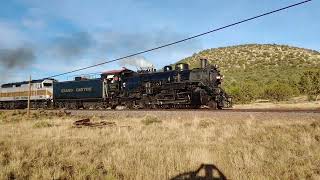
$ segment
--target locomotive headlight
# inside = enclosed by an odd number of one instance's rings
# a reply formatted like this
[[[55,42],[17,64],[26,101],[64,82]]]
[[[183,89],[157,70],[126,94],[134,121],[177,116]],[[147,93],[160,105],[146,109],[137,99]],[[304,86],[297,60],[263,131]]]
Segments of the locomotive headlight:
[[[216,79],[219,80],[223,80],[224,76],[223,75],[221,76],[216,76]]]

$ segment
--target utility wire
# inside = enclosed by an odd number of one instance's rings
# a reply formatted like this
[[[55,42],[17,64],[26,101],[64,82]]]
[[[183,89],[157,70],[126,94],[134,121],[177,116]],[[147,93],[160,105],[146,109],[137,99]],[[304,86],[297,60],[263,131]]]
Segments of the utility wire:
[[[260,18],[274,13],[298,6],[306,3],[311,1],[313,0],[307,0],[294,4],[275,10],[265,13],[240,21],[215,29],[199,34],[193,36],[177,41],[166,44],[153,48],[146,50],[141,51],[136,53],[125,56],[111,60],[103,62],[93,65],[77,69],[67,72],[59,74],[54,75],[49,77],[50,78],[56,77],[68,74],[75,72],[84,70],[103,65],[109,63],[117,61],[124,59],[142,54],[160,49],[166,47],[170,46],[187,41],[193,39],[218,31],[234,26],[241,24],[245,22]]]

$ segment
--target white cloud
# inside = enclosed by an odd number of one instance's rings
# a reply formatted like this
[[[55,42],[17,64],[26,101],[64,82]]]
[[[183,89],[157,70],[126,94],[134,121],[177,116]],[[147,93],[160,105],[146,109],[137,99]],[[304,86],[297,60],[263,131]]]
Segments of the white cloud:
[[[123,0],[115,3],[114,1],[110,0],[95,0],[89,1],[67,0],[45,0],[47,1],[39,0],[21,0],[22,3],[30,9],[28,13],[34,17],[43,17],[50,18],[63,19],[68,22],[81,28],[85,31],[90,31],[99,28],[111,27],[118,23],[122,24],[120,19],[127,18],[123,16],[126,13],[133,11],[128,18],[136,14],[139,18],[141,13],[137,8],[139,2],[132,0]]]
[[[7,73],[6,71],[6,76],[1,77],[0,80],[0,84],[15,82],[25,81],[28,80],[29,76],[28,74],[24,72],[8,71]]]
[[[101,62],[101,60],[85,58],[81,58],[76,61],[73,61],[70,65],[70,62],[64,61],[64,62],[52,60],[47,60],[39,61],[39,62],[32,65],[32,69],[33,69],[41,75],[39,76],[38,74],[38,78],[43,78],[46,76],[51,76],[62,73],[67,72],[96,64],[97,62]],[[97,73],[98,74],[107,70],[114,69],[120,69],[120,66],[116,66],[113,64],[107,64],[105,65],[80,71],[62,76],[57,77],[57,79],[62,80],[70,80],[74,77],[78,75],[87,74]],[[49,61],[50,63],[47,62]],[[42,75],[45,74],[47,75]]]
[[[43,20],[38,19],[34,18],[24,18],[22,21],[23,26],[27,27],[25,28],[34,29],[41,29],[45,28],[46,24]]]
[[[27,38],[25,36],[19,29],[18,27],[10,23],[3,21],[0,20],[0,33],[1,37],[0,44],[0,48],[6,47],[7,48],[11,48],[15,47],[20,46],[25,42]]]

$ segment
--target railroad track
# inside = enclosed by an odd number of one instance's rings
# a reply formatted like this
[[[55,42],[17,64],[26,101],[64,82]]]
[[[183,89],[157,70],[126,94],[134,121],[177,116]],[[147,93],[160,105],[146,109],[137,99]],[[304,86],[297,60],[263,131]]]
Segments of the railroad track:
[[[85,113],[86,112],[91,113],[98,112],[96,113],[107,112],[120,112],[118,113],[125,112],[191,112],[189,111],[196,112],[216,112],[223,113],[244,112],[249,112],[247,113],[254,112],[264,112],[269,113],[267,112],[276,113],[320,113],[320,108],[310,109],[302,109],[282,108],[277,108],[279,109],[273,108],[264,108],[266,109],[261,108],[258,108],[254,109],[226,109],[220,110],[200,109],[133,109],[135,110],[123,109],[114,110],[110,109],[96,109],[98,110],[90,109],[81,109],[77,110],[65,109],[60,109],[36,110],[30,110],[34,112],[37,111],[41,111],[56,112],[63,111],[71,113],[71,114],[79,112]],[[0,110],[1,111],[16,111],[14,110]],[[22,109],[18,109],[16,110],[20,110]]]

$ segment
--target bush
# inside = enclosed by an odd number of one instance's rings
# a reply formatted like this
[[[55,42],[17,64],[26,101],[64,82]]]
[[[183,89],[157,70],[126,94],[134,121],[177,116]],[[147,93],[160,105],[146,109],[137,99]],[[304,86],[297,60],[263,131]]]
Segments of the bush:
[[[270,100],[282,101],[287,100],[291,97],[293,96],[294,92],[293,88],[289,86],[289,85],[285,83],[274,82],[271,84],[265,89],[264,96],[265,97]]]
[[[38,121],[32,126],[35,128],[43,128],[52,127],[55,126],[51,123],[47,121]]]
[[[207,128],[213,126],[214,126],[215,123],[211,120],[209,119],[203,119],[205,120],[201,120],[198,125],[199,128]]]
[[[308,72],[303,72],[305,73],[301,76],[299,84],[300,86],[300,92],[304,94],[308,95],[309,100],[313,100],[317,99],[317,97],[320,93],[320,71],[306,71]]]
[[[232,100],[236,103],[249,103],[255,100],[260,97],[262,90],[263,89],[256,84],[258,83],[250,82],[246,82],[239,85],[238,85],[234,83],[230,86],[228,87],[227,91],[234,99]]]
[[[156,123],[161,123],[163,122],[156,117],[154,116],[146,116],[141,122],[145,125],[150,125]]]

